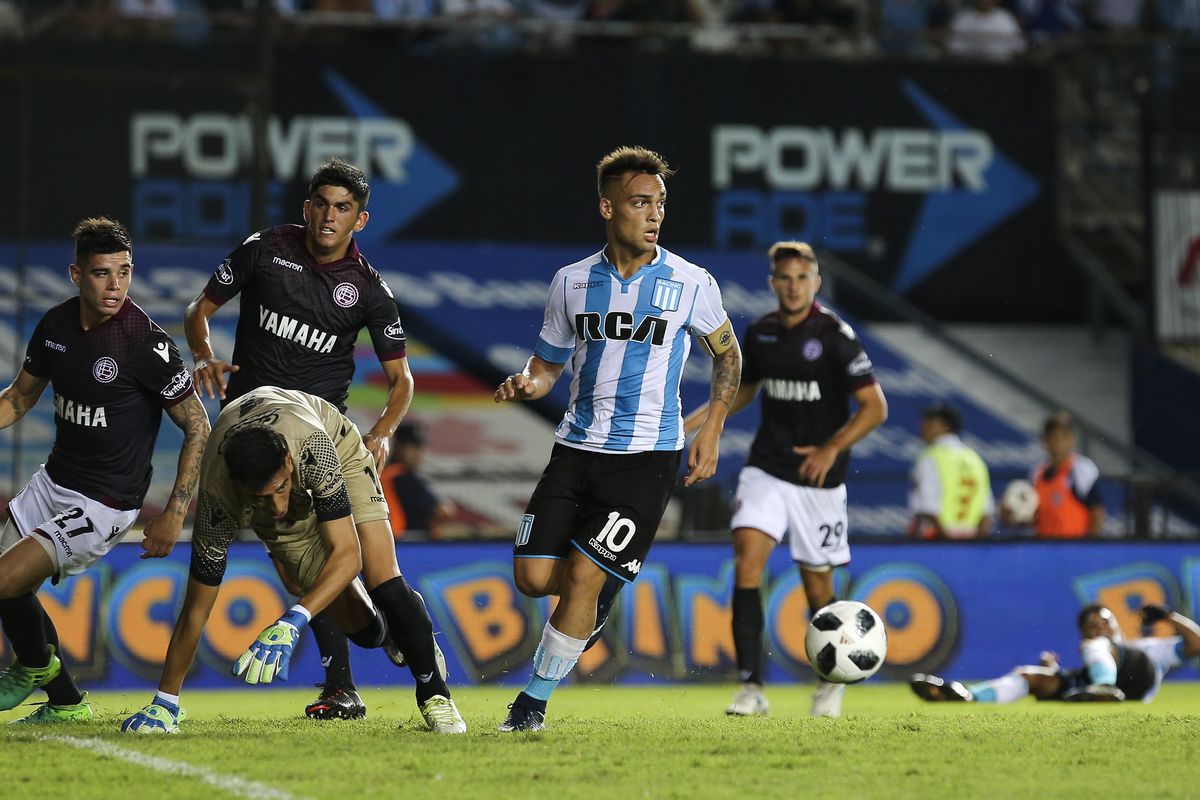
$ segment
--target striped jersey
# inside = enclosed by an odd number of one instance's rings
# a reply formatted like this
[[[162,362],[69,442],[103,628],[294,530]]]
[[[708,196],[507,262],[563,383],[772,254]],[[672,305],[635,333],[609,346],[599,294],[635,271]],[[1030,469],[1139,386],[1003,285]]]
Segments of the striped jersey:
[[[625,280],[602,252],[559,270],[553,279],[535,355],[552,364],[571,362],[572,378],[568,408],[556,431],[556,439],[565,445],[587,450],[610,452],[635,452],[682,449],[684,442],[679,389],[684,363],[691,348],[690,334],[706,337],[727,321],[718,284],[707,271],[659,247],[654,261]]]

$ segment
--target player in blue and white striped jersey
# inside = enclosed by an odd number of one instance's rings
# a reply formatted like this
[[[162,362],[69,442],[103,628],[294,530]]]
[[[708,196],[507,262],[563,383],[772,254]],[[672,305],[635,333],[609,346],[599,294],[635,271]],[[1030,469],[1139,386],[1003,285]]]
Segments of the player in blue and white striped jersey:
[[[666,206],[665,178],[673,173],[660,155],[642,148],[618,148],[597,164],[599,211],[606,224],[607,244],[599,253],[559,270],[552,281],[542,329],[535,350],[522,372],[508,377],[495,392],[496,402],[534,400],[545,396],[570,361],[573,372],[568,410],[556,431],[554,450],[520,523],[514,547],[514,580],[521,591],[532,598],[558,594],[560,601],[545,628],[534,658],[534,675],[512,706],[500,731],[541,730],[550,692],[574,667],[590,640],[594,642],[617,590],[640,572],[675,483],[684,442],[678,385],[694,334],[714,358],[710,410],[689,451],[686,486],[715,475],[722,427],[740,380],[741,355],[716,282],[707,271],[657,246]]]

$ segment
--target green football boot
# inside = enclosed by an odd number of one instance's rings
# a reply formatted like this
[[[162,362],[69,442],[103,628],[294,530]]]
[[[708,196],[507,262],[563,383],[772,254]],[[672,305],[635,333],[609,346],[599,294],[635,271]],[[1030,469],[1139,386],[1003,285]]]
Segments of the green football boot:
[[[16,661],[0,675],[0,710],[10,710],[24,701],[37,688],[44,686],[58,676],[61,670],[61,663],[52,645],[49,646],[50,658],[48,665],[40,668],[29,668]]]
[[[29,724],[43,724],[64,722],[91,721],[93,717],[93,713],[87,701],[87,692],[83,692],[79,704],[62,706],[54,705],[48,702],[42,704],[30,715],[10,723],[14,725]]]

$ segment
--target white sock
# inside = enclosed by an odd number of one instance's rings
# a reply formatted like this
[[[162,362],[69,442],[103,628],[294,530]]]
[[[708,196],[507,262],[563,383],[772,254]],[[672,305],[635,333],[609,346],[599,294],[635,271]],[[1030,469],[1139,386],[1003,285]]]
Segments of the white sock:
[[[547,622],[543,630],[542,638],[534,656],[534,671],[525,690],[526,694],[537,699],[547,701],[559,682],[568,675],[575,666],[587,643],[587,639],[577,639],[560,632]]]
[[[1014,672],[992,680],[971,684],[968,687],[977,702],[988,702],[1004,704],[1015,702],[1027,696],[1029,692],[1029,686],[1025,678],[1018,673]]]

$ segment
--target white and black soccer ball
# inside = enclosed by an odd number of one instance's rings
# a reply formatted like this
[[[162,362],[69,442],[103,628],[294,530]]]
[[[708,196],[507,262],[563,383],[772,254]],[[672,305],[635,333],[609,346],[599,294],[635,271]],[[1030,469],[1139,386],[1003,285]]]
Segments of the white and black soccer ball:
[[[1010,482],[1006,487],[1001,499],[1001,508],[1007,511],[1015,524],[1026,525],[1033,522],[1039,503],[1037,491],[1028,480],[1018,479]]]
[[[868,606],[858,601],[838,601],[821,608],[810,622],[806,636],[806,651],[810,664],[823,679],[837,683],[857,683],[873,675],[883,664],[887,651],[887,635],[883,620]]]

